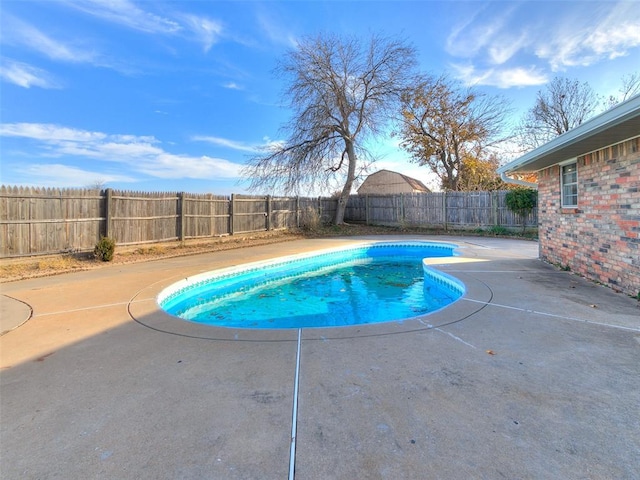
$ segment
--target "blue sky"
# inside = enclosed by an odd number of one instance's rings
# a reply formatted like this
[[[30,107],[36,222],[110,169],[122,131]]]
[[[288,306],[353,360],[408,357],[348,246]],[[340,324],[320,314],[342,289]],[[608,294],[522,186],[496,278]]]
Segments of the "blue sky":
[[[151,191],[184,191],[223,194],[247,192],[247,184],[238,177],[240,166],[261,146],[280,140],[279,127],[290,118],[281,96],[285,85],[272,74],[279,58],[303,36],[325,32],[369,36],[373,33],[405,37],[418,51],[420,70],[438,75],[444,73],[491,95],[501,94],[513,103],[513,121],[534,104],[536,92],[556,75],[586,81],[601,95],[616,94],[623,76],[640,70],[640,5],[636,2],[554,1],[550,2],[306,1],[214,1],[2,0],[0,14],[0,184],[80,188],[100,181],[111,188]],[[395,139],[384,137],[369,145],[380,158],[375,167],[399,171],[434,185],[427,169],[407,162],[409,155],[397,148]]]

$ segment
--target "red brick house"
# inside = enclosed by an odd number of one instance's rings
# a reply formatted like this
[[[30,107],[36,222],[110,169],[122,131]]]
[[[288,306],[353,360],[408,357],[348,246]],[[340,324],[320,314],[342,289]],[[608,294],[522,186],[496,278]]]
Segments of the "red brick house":
[[[640,294],[640,94],[616,106],[502,167],[498,171],[506,181],[510,181],[509,175],[528,172],[538,172],[538,205],[540,258],[635,297]]]

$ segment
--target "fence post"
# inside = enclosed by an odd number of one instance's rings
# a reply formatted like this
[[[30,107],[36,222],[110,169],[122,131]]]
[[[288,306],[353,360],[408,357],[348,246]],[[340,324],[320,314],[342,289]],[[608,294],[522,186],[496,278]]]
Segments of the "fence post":
[[[368,225],[369,225],[370,220],[369,213],[369,194],[365,194],[365,224]]]
[[[234,216],[235,202],[235,198],[236,194],[231,194],[231,197],[229,205],[229,234],[232,235],[234,234]]]
[[[210,234],[209,236],[213,237],[215,233],[214,225],[215,227],[214,209],[213,194],[209,194],[208,196],[209,202],[209,224],[210,228],[209,230]]]
[[[178,209],[179,227],[179,241],[182,242],[185,240],[186,221],[185,202],[185,192],[179,192],[178,195],[178,206],[177,204]]]
[[[492,210],[493,226],[499,226],[498,213],[498,191],[489,191],[491,200]]]
[[[271,195],[267,195],[266,200],[266,230],[269,231],[272,229],[271,223],[272,201]]]
[[[112,234],[111,221],[112,223],[112,189],[108,187],[105,191],[105,216],[104,237],[110,237]]]
[[[403,193],[400,193],[400,222],[403,227],[405,220],[404,200],[404,198]]]
[[[446,199],[447,195],[447,191],[445,190],[444,189],[442,199],[443,197],[443,205],[442,203],[443,209],[443,216],[444,230],[448,232],[448,220],[447,203]]]

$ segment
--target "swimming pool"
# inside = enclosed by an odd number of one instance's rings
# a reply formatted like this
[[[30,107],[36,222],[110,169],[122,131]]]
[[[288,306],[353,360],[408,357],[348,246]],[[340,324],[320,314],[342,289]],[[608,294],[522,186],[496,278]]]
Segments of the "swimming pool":
[[[459,280],[430,268],[422,261],[426,258],[453,256],[457,245],[431,242],[375,242],[282,258],[214,271],[183,280],[162,291],[158,297],[158,304],[169,314],[196,323],[223,327],[264,329],[333,327],[397,321],[428,314],[446,307],[461,297],[466,289]]]

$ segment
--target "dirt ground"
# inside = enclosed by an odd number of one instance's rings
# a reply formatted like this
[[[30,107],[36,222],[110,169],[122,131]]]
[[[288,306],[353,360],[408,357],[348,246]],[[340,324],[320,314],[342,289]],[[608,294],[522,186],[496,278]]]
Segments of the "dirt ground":
[[[283,242],[306,238],[313,238],[337,236],[354,236],[384,234],[415,234],[419,230],[388,227],[379,227],[361,225],[325,226],[312,230],[279,230],[210,238],[189,240],[182,242],[177,241],[129,246],[117,246],[112,262],[103,262],[95,258],[91,252],[80,253],[0,259],[0,283],[53,275],[67,272],[94,269],[111,264],[124,264],[148,261],[164,258],[189,255]],[[420,233],[434,234],[438,232],[421,230]]]
[[[100,261],[90,252],[0,259],[0,283],[54,275],[68,272],[100,268],[106,265],[135,263],[171,257],[190,255],[284,242],[306,238],[314,238],[377,235],[405,235],[426,234],[430,235],[449,234],[455,233],[438,229],[431,229],[404,227],[374,226],[351,224],[338,226],[324,226],[311,229],[289,230],[278,230],[192,240],[181,242],[177,241],[127,246],[116,246],[114,257],[111,262]],[[488,236],[497,236],[489,230],[476,229],[471,231],[456,231],[455,235]],[[537,235],[529,233],[523,238],[535,241]],[[519,233],[511,233],[510,237],[520,237]]]
[[[116,246],[113,260],[109,262],[104,262],[98,259],[90,252],[85,253],[52,255],[6,259],[0,260],[0,282],[4,283],[19,280],[53,275],[73,271],[95,269],[106,265],[136,263],[170,257],[180,256],[232,249],[255,245],[261,245],[292,240],[301,238],[301,234],[284,231],[278,231],[254,234],[245,236],[234,236],[218,237],[205,240],[201,239],[182,242],[175,241],[131,246]]]

